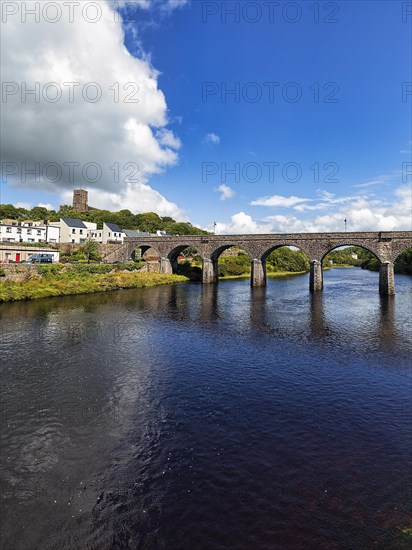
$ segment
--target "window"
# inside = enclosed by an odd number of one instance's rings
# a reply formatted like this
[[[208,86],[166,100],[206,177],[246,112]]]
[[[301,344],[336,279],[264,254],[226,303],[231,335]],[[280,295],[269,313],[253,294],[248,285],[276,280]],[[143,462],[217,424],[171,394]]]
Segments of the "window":
[[[37,230],[37,235],[41,235],[41,230]]]
[[[109,238],[111,235],[110,231],[108,234]]]
[[[17,228],[17,234],[21,234],[22,233],[22,229],[21,228]]]
[[[11,227],[7,227],[6,231],[7,233],[11,233],[12,231]]]
[[[57,242],[56,239],[49,239],[49,242],[53,242],[53,243]]]
[[[32,234],[32,230],[31,229],[27,229],[27,234],[30,235]]]
[[[75,229],[72,229],[72,234],[75,234]]]
[[[35,239],[31,238],[28,238],[28,242],[33,243],[31,242],[35,242]]]
[[[83,230],[81,228],[80,230],[80,234],[83,234]]]

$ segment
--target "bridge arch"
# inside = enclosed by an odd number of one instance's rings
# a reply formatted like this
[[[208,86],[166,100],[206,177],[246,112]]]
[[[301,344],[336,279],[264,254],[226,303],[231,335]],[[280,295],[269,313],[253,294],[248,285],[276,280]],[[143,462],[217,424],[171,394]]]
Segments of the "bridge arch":
[[[201,253],[198,247],[193,245],[193,243],[189,243],[183,242],[184,243],[173,247],[167,255],[167,259],[170,263],[171,267],[173,273],[177,273],[179,269],[179,258],[185,251],[189,249],[193,249],[195,256],[201,257]],[[181,267],[183,274],[187,276],[192,280],[195,281],[201,280],[202,268],[197,266],[185,265],[187,266]]]
[[[222,245],[213,250],[212,254],[211,252],[211,257],[212,261],[217,261],[222,254],[222,253],[231,248],[237,248],[245,252],[250,258],[252,260],[254,256],[252,251],[248,250],[249,249],[243,245],[245,244],[241,243],[229,243]]]
[[[377,247],[369,245],[360,244],[356,241],[352,241],[349,237],[347,240],[337,241],[339,242],[330,243],[328,247],[323,250],[321,255],[320,262],[322,263],[325,257],[331,252],[339,248],[348,247],[356,247],[361,248],[369,252],[375,256],[381,264],[384,260],[381,254],[381,252]]]
[[[310,254],[308,250],[307,250],[298,242],[284,242],[286,243],[279,244],[277,243],[264,251],[260,258],[262,261],[266,261],[269,255],[276,250],[283,247],[296,248],[303,252],[306,256],[309,262],[310,260],[311,254]]]
[[[152,244],[144,243],[137,243],[139,244],[134,243],[132,246],[132,251],[131,249],[130,258],[135,259],[137,249],[141,250],[142,259],[145,253],[150,249],[154,250],[159,258],[160,258],[161,254],[157,247]]]
[[[203,275],[202,277],[203,283],[214,283],[218,282],[219,276],[219,257],[227,250],[234,248],[238,249],[247,256],[249,257],[248,266],[246,270],[243,268],[243,274],[241,262],[237,266],[239,269],[239,274],[247,276],[249,265],[252,265],[252,259],[254,256],[250,249],[244,246],[243,242],[232,242],[228,242],[222,243],[215,247],[209,247],[209,249],[205,251],[202,264],[203,270]]]
[[[393,262],[394,262],[398,259],[401,254],[409,250],[411,250],[412,252],[412,243],[408,243],[410,244],[405,244],[407,245],[397,247],[393,254]]]

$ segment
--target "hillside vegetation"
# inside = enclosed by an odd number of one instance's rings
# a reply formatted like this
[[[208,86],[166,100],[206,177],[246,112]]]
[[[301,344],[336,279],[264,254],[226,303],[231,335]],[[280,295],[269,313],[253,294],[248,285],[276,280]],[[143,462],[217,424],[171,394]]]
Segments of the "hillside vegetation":
[[[353,246],[342,249],[333,251],[324,258],[323,265],[325,266],[329,266],[331,261],[334,263],[331,265],[336,267],[341,265],[348,266],[359,266],[363,269],[366,269],[374,271],[379,271],[380,262],[379,261],[374,254],[360,247]],[[412,274],[412,247],[398,256],[394,264],[395,273],[406,274]],[[353,258],[351,254],[356,254],[358,258]]]
[[[134,229],[154,233],[160,229],[174,235],[188,235],[207,234],[209,233],[194,226],[188,222],[176,222],[172,217],[161,217],[155,213],[151,212],[139,214],[134,214],[129,210],[126,209],[116,212],[95,209],[82,212],[74,210],[68,205],[61,205],[58,211],[48,209],[44,207],[35,207],[29,210],[8,204],[6,205],[0,205],[0,219],[12,219],[20,221],[28,220],[39,221],[47,220],[50,221],[58,221],[62,218],[75,218],[90,222],[97,223],[98,230],[102,228],[104,222],[108,222],[115,223],[124,229]]]

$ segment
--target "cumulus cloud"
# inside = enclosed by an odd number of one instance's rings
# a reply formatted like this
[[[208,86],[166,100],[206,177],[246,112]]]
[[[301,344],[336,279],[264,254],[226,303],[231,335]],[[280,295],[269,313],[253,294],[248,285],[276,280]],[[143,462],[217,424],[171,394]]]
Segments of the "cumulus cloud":
[[[93,189],[89,192],[89,204],[96,208],[107,209],[116,211],[127,208],[135,212],[145,212],[154,211],[161,216],[170,216],[181,221],[188,221],[187,214],[174,203],[169,201],[158,192],[148,185],[141,183],[135,184],[128,184],[126,188],[121,195],[114,192],[100,191]],[[72,193],[68,191],[63,194],[64,203],[71,203],[72,199]]]
[[[271,232],[271,224],[254,220],[250,215],[242,211],[231,216],[231,220],[230,223],[222,223],[220,222],[216,223],[216,234],[249,234],[266,233]]]
[[[8,84],[8,94],[2,105],[1,152],[2,168],[10,185],[61,194],[78,186],[86,187],[107,208],[111,202],[111,195],[116,195],[119,206],[142,212],[143,207],[177,216],[182,210],[147,185],[151,176],[177,164],[180,141],[167,127],[167,104],[163,93],[158,87],[158,74],[146,57],[139,59],[131,56],[124,46],[124,35],[119,14],[113,12],[107,1],[98,3],[99,12],[82,12],[82,6],[73,11],[74,22],[70,22],[70,10],[65,8],[59,21],[50,22],[40,13],[39,23],[30,15],[23,24],[21,12],[9,17],[2,25],[2,80]],[[27,10],[34,8],[36,3],[30,0],[24,3]],[[141,0],[140,7],[149,8],[148,2]],[[179,7],[179,2],[169,2],[171,8]],[[26,88],[37,92],[24,94]],[[143,189],[145,198],[139,197]],[[50,10],[49,18],[55,16]]]
[[[204,142],[208,144],[218,145],[220,142],[220,136],[212,132],[213,133],[208,133],[204,138]]]
[[[275,213],[266,217],[262,220],[256,220],[243,211],[232,215],[229,223],[217,223],[217,229],[219,233],[285,233],[308,232],[326,232],[343,231],[345,227],[343,220],[347,219],[347,231],[381,231],[412,230],[412,189],[410,183],[396,188],[391,198],[386,200],[373,197],[338,197],[326,193],[322,195],[330,203],[325,202],[328,212],[307,218],[299,217],[292,213],[288,215]],[[297,210],[304,205],[298,204],[291,208]]]
[[[216,188],[215,191],[217,191],[221,193],[220,197],[219,197],[221,201],[232,198],[235,194],[235,192],[231,187],[224,184],[222,184]]]

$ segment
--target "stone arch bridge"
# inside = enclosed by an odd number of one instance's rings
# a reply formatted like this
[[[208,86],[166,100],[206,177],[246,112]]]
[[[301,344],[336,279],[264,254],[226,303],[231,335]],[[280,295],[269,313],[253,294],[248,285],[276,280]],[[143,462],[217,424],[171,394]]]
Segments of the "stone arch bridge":
[[[266,258],[274,250],[282,246],[294,246],[306,253],[310,261],[310,289],[315,292],[323,289],[322,261],[326,254],[341,246],[360,246],[375,254],[380,262],[379,290],[383,294],[389,295],[395,293],[393,264],[398,255],[412,246],[412,231],[399,231],[395,232],[358,232],[324,233],[266,234],[234,235],[205,235],[137,237],[125,238],[123,244],[119,247],[111,260],[128,261],[136,249],[140,248],[143,253],[152,248],[156,250],[160,258],[160,272],[165,273],[174,273],[177,269],[177,258],[186,247],[194,247],[202,259],[202,283],[215,283],[218,279],[218,258],[222,252],[232,247],[242,248],[251,258],[251,286],[264,286],[266,282]]]

